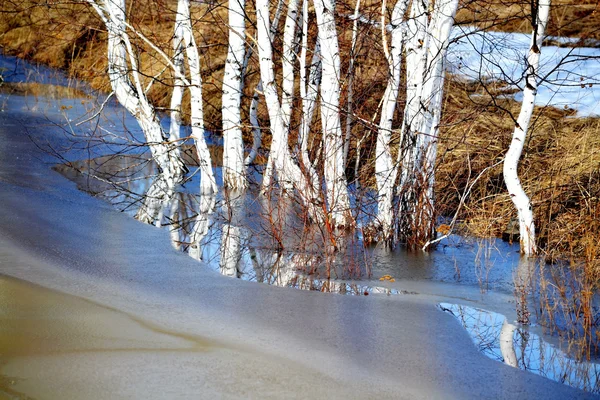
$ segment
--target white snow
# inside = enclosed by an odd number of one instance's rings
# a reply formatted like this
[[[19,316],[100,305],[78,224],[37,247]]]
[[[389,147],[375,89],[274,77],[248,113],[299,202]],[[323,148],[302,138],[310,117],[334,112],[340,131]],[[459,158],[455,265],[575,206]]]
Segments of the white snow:
[[[483,32],[474,27],[464,26],[456,26],[453,35],[454,40],[450,45],[448,53],[448,71],[471,80],[505,80],[511,88],[523,88],[526,57],[530,46],[531,34],[496,32]],[[535,104],[541,106],[550,105],[561,108],[570,108],[576,110],[579,117],[600,116],[600,49],[587,47],[574,48],[570,47],[543,46],[540,67],[540,77],[544,80],[540,83]],[[521,101],[522,93],[517,93],[514,99]]]

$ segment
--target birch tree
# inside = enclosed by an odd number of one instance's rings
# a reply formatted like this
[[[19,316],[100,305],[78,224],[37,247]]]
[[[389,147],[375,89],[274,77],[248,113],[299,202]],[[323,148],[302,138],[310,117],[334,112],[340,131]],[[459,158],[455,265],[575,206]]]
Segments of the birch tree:
[[[172,186],[183,178],[187,170],[180,156],[177,143],[170,143],[162,128],[155,109],[146,96],[146,92],[142,86],[142,79],[139,72],[138,61],[129,37],[125,11],[125,0],[87,0],[98,14],[104,23],[108,33],[107,53],[108,57],[108,73],[113,91],[119,101],[136,119],[145,136],[153,158],[157,164],[166,185]]]
[[[179,140],[180,136],[182,121],[182,105],[185,87],[185,83],[182,78],[185,74],[185,51],[183,37],[183,23],[182,25],[183,16],[180,9],[180,3],[179,1],[177,14],[176,18],[172,43],[173,47],[173,54],[172,58],[173,66],[173,86],[170,104],[170,126],[169,135],[172,140]]]
[[[273,51],[270,34],[269,0],[257,0],[256,4],[257,36],[258,55],[260,62],[260,75],[263,87],[263,92],[269,116],[270,130],[272,138],[270,153],[267,169],[272,168],[277,181],[284,190],[296,190],[313,219],[317,221],[323,221],[322,201],[306,177],[292,159],[288,144],[289,134],[276,86],[273,62]],[[272,176],[265,172],[263,187],[270,187],[272,183]]]
[[[398,168],[393,159],[391,149],[392,126],[396,109],[400,85],[402,65],[403,44],[405,33],[404,15],[410,0],[398,0],[393,10],[390,24],[392,28],[391,39],[391,51],[386,50],[389,72],[388,83],[382,101],[382,108],[379,127],[377,136],[376,149],[375,170],[378,195],[378,223],[382,233],[383,239],[387,242],[392,239],[393,231],[393,202]],[[385,44],[385,20],[382,18],[382,36]],[[382,17],[386,15],[382,9]]]
[[[303,0],[302,19],[302,36],[300,56],[299,60],[300,72],[300,94],[302,105],[302,114],[299,133],[300,160],[312,183],[315,191],[319,191],[319,179],[314,164],[309,156],[308,142],[310,130],[313,119],[318,93],[319,86],[321,81],[321,67],[320,48],[318,38],[314,46],[313,54],[307,77],[308,28],[309,24],[308,13],[309,0]]]
[[[294,93],[295,73],[295,62],[296,58],[295,54],[296,42],[295,44],[298,10],[299,0],[288,0],[287,12],[284,24],[282,64],[282,96],[281,105],[282,115],[284,119],[285,129],[289,132],[292,115]]]
[[[229,29],[227,58],[225,63],[222,96],[222,117],[224,146],[223,159],[223,183],[225,187],[240,189],[247,187],[247,182],[245,174],[244,149],[242,136],[241,101],[243,94],[243,78],[242,74],[246,50],[245,45],[245,0],[229,0],[228,13],[228,25]]]
[[[539,64],[543,39],[549,16],[550,0],[540,0],[532,2],[532,20],[533,30],[530,49],[526,60],[525,81],[525,86],[523,90],[523,98],[521,110],[517,119],[510,146],[506,154],[503,169],[503,174],[506,186],[511,199],[517,209],[519,222],[521,253],[530,256],[536,254],[535,231],[535,225],[530,201],[521,184],[517,170],[534,107],[535,98],[537,93]]]
[[[220,245],[219,249],[220,253],[220,271],[223,275],[240,278],[241,277],[240,264],[242,253],[242,248],[243,230],[242,230],[244,215],[244,192],[225,191],[224,196],[223,209],[226,220],[222,226],[222,232]]]
[[[344,161],[344,144],[340,116],[340,54],[335,17],[335,0],[314,0],[315,10],[318,28],[318,38],[321,51],[322,68],[320,108],[321,112],[322,130],[324,154],[324,176],[328,209],[334,226],[346,227],[352,224]]]
[[[177,41],[180,34],[185,48],[189,68],[190,80],[188,86],[191,99],[190,103],[191,111],[191,135],[194,140],[196,151],[201,172],[201,193],[217,193],[217,187],[214,175],[212,169],[210,153],[205,140],[204,115],[203,110],[202,83],[200,63],[200,58],[197,45],[193,34],[189,4],[189,0],[179,0],[176,22],[176,32],[181,31],[175,35],[175,41]],[[181,82],[186,83],[184,78]]]
[[[418,125],[417,116],[420,108],[424,77],[426,68],[426,40],[429,23],[427,12],[429,0],[417,0],[412,2],[410,16],[407,25],[406,63],[406,103],[404,111],[400,140],[401,149],[398,155],[398,161],[402,166],[399,190],[400,200],[398,215],[399,231],[400,236],[407,240],[414,230],[414,218],[415,210],[412,205],[416,183],[415,178],[412,174],[416,149],[416,136],[418,132],[417,125]]]
[[[411,247],[421,246],[433,236],[435,220],[433,191],[434,173],[445,72],[445,55],[458,4],[458,0],[443,0],[431,3],[427,0],[398,0],[395,4],[389,25],[385,22],[386,4],[382,2],[380,27],[384,53],[388,64],[388,82],[381,103],[381,112],[376,144],[375,166],[378,207],[374,227],[380,234],[381,239],[392,245],[398,240],[404,241]],[[406,102],[403,112],[403,120],[399,133],[399,147],[394,161],[392,147],[393,120],[395,116],[400,89],[403,56],[406,62]],[[387,31],[391,31],[391,41],[388,50]],[[409,20],[404,19],[410,4]],[[397,211],[393,210],[398,195]]]
[[[191,232],[188,253],[189,251],[190,256],[197,260],[202,260],[203,249],[202,248],[202,242],[209,232],[210,220],[215,208],[216,200],[216,196],[213,194],[200,194],[200,204],[192,231]]]
[[[213,193],[217,191],[208,148],[205,141],[202,96],[202,82],[200,72],[200,58],[192,29],[189,0],[179,0],[176,16],[173,40],[173,57],[169,56],[140,33],[132,28],[125,19],[125,0],[87,0],[99,15],[108,30],[108,71],[113,90],[119,102],[136,118],[146,137],[147,143],[164,179],[164,185],[157,184],[154,196],[162,196],[172,190],[173,185],[181,181],[187,169],[180,156],[181,107],[184,88],[188,88],[191,96],[191,135],[194,140],[201,172],[201,191]],[[146,95],[154,80],[146,88],[142,88],[142,79],[138,62],[139,56],[130,42],[129,31],[138,36],[162,57],[174,75],[174,85],[171,96],[171,120],[168,139],[162,128],[156,110]],[[187,59],[190,78],[185,75],[185,59]]]
[[[259,80],[253,93],[250,107],[249,118],[253,133],[253,143],[252,148],[249,154],[246,158],[245,163],[246,167],[253,163],[257,155],[262,142],[262,133],[258,119],[258,107],[260,100],[260,95],[263,91],[262,80]],[[284,4],[284,0],[278,0],[274,18],[269,30],[270,34],[270,41],[274,39],[282,12]],[[267,163],[267,167],[263,176],[263,183],[271,182],[272,165],[272,161],[270,158]],[[246,54],[246,60],[249,60],[252,53],[252,47]]]
[[[412,246],[423,246],[435,233],[435,211],[434,198],[435,166],[445,75],[445,55],[459,0],[440,0],[431,5],[426,1],[413,2],[411,13],[412,21],[408,26],[410,33],[407,48],[407,89],[407,104],[405,109],[403,130],[401,138],[403,148],[399,155],[403,156],[400,189],[402,197],[399,210],[400,236]],[[430,8],[432,16],[429,22]]]

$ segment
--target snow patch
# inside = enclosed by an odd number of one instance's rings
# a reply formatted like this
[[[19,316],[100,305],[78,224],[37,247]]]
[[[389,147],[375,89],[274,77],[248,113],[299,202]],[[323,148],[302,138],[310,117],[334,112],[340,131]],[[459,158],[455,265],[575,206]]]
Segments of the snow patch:
[[[449,71],[470,80],[500,80],[506,82],[510,88],[523,89],[525,81],[526,59],[531,40],[531,34],[482,31],[475,27],[457,26],[454,30],[447,58]],[[569,47],[543,46],[540,64],[540,78],[543,80],[540,84],[536,98],[536,105],[543,106],[549,105],[561,108],[575,109],[579,117],[600,116],[600,110],[598,106],[600,100],[600,49],[588,47]],[[523,100],[520,93],[513,97],[518,101]]]

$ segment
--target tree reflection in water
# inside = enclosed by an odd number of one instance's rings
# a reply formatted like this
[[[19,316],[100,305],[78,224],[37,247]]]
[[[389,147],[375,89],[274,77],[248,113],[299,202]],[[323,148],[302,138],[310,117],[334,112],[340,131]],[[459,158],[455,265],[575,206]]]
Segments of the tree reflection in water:
[[[578,361],[570,357],[564,351],[545,341],[538,335],[508,322],[506,318],[500,314],[467,306],[445,303],[440,303],[440,308],[444,311],[451,313],[462,325],[467,331],[478,349],[488,357],[514,367],[529,371],[561,383],[598,394],[600,390],[600,364]]]
[[[287,196],[278,196],[276,190],[264,197],[253,191],[222,191],[218,194],[190,193],[185,186],[200,188],[198,182],[189,182],[178,188],[170,187],[163,182],[150,161],[140,156],[111,156],[75,163],[68,167],[56,167],[59,171],[78,184],[79,188],[109,202],[119,209],[146,223],[169,229],[172,244],[176,249],[204,262],[224,275],[279,286],[343,294],[365,295],[374,293],[397,294],[397,290],[359,283],[360,278],[370,277],[369,261],[362,244],[355,235],[338,235],[335,239],[336,252],[326,251],[332,246],[331,233],[307,221],[302,209]]]

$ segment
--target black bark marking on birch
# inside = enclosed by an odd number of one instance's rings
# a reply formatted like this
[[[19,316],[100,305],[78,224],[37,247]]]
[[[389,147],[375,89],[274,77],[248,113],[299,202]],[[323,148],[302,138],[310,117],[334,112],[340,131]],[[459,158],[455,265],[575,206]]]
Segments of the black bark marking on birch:
[[[538,22],[539,0],[531,0],[531,12],[533,31],[533,43],[531,49],[531,51],[537,54],[541,53],[537,44]]]
[[[535,94],[536,90],[533,85],[531,85],[527,80],[526,84],[526,88],[534,92]]]

